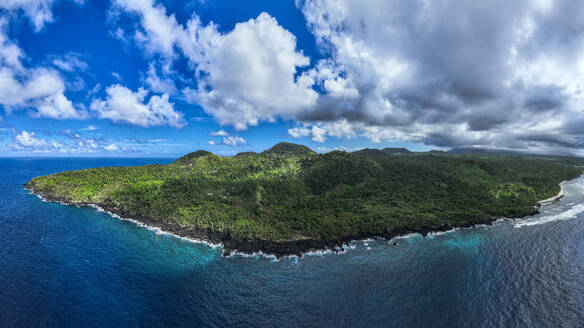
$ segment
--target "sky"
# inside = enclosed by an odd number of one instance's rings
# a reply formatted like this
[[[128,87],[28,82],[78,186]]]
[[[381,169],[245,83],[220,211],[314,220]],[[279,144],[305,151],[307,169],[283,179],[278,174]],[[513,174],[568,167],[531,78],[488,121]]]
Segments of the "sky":
[[[0,156],[153,156],[176,157],[202,148],[226,156],[245,151],[261,151],[281,141],[304,144],[319,152],[365,148],[404,147],[416,151],[466,147],[514,150],[545,154],[584,156],[584,0],[496,0],[484,1],[372,0],[222,1],[200,0],[1,0],[0,5]]]

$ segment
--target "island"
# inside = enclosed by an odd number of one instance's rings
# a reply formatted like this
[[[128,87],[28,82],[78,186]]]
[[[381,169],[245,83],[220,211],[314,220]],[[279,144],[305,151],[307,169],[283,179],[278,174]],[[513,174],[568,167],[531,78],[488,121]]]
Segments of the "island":
[[[247,253],[261,252],[278,256],[301,254],[308,251],[338,248],[353,240],[372,238],[390,238],[403,234],[418,232],[424,234],[430,232],[490,223],[501,217],[515,218],[538,213],[539,201],[558,195],[560,182],[578,177],[584,169],[582,158],[497,154],[454,154],[440,151],[414,152],[399,148],[365,149],[354,152],[334,151],[320,155],[305,146],[289,143],[280,143],[260,153],[246,152],[230,157],[223,157],[201,150],[186,155],[167,165],[151,165],[136,167],[107,167],[65,172],[34,178],[25,184],[25,188],[49,201],[56,201],[72,205],[96,205],[109,212],[144,223],[183,237],[222,244],[226,255],[235,251]]]

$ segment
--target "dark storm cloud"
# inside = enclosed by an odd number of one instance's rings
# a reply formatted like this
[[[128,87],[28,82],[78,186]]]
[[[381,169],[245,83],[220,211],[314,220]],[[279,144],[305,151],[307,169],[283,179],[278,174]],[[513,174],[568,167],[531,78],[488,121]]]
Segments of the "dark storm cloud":
[[[325,92],[314,109],[297,117],[302,122],[330,122],[345,120],[354,124],[400,130],[407,135],[418,133],[424,142],[440,146],[481,145],[531,148],[537,144],[543,149],[554,147],[581,149],[583,130],[574,121],[582,122],[584,102],[579,100],[584,91],[578,86],[584,82],[584,1],[400,1],[354,2],[309,0],[300,2],[310,27],[323,49],[328,50],[335,65],[343,74],[332,78],[326,76],[322,81],[344,78],[357,96],[347,97],[322,83]],[[440,127],[454,124],[465,128],[454,131]],[[550,119],[559,124],[541,124]],[[402,71],[392,72],[396,67],[403,67]]]
[[[557,146],[565,148],[579,148],[584,146],[582,140],[575,137],[568,136],[564,134],[534,134],[528,135],[521,136],[517,138],[518,140],[540,142],[547,144],[551,146]]]
[[[564,124],[563,129],[564,132],[569,135],[573,135],[580,136],[580,138],[584,140],[584,115],[581,114],[583,113],[572,113],[574,114],[570,115],[572,119],[566,123]]]
[[[534,86],[526,90],[525,93],[524,107],[529,111],[538,112],[543,111],[547,111],[555,109],[560,109],[564,105],[564,101],[565,95],[562,94],[563,90],[557,86],[549,85],[543,85],[539,86]]]

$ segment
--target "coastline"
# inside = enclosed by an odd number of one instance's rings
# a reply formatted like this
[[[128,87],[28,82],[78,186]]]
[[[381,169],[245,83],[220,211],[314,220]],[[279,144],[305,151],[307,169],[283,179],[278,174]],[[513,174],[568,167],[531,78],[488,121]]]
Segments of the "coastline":
[[[568,182],[566,179],[559,184],[560,188],[560,192],[556,195],[547,199],[539,201],[538,203],[540,206],[543,205],[548,205],[564,197],[565,195],[565,188],[564,184]]]
[[[418,233],[425,237],[429,234],[436,233],[444,233],[455,229],[472,227],[482,225],[491,225],[497,220],[509,218],[514,219],[527,217],[539,214],[540,205],[547,205],[564,197],[565,193],[564,184],[569,181],[562,181],[560,185],[560,191],[557,195],[538,202],[530,212],[513,217],[492,217],[481,219],[476,222],[464,222],[456,224],[445,224],[437,226],[427,226],[423,227],[394,229],[381,235],[375,234],[363,233],[332,240],[318,239],[307,239],[284,241],[275,241],[260,239],[235,239],[229,232],[221,231],[214,231],[193,227],[183,227],[177,224],[162,221],[143,216],[137,216],[103,204],[80,202],[72,202],[66,199],[35,191],[30,185],[25,185],[25,189],[37,196],[43,201],[60,203],[64,205],[75,206],[86,206],[95,208],[99,211],[105,212],[118,219],[132,222],[137,225],[159,233],[166,234],[195,243],[203,243],[213,247],[222,247],[222,256],[227,257],[235,255],[249,256],[260,255],[277,258],[289,256],[296,256],[300,257],[314,253],[328,252],[335,253],[344,252],[350,243],[371,239],[381,239],[390,240],[394,238]]]

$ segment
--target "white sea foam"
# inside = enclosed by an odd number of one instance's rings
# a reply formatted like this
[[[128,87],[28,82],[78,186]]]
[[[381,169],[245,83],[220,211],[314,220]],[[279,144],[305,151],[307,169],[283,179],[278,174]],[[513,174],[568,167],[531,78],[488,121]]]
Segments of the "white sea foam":
[[[406,234],[393,237],[390,241],[394,239],[407,239],[419,236],[422,234],[418,233],[408,233],[410,234]]]
[[[302,257],[307,256],[321,256],[334,254],[335,255],[341,255],[346,253],[351,250],[353,250],[357,247],[355,244],[356,241],[352,241],[352,242],[348,244],[344,244],[340,247],[338,247],[338,246],[333,249],[318,250],[306,252],[302,253]]]
[[[447,230],[443,231],[431,232],[428,233],[428,237],[435,237],[447,234],[455,231],[461,229],[459,228],[454,228]]]
[[[104,212],[117,219],[131,222],[137,226],[145,228],[152,231],[157,235],[163,235],[183,240],[191,243],[204,244],[213,248],[224,248],[223,244],[212,243],[207,241],[180,236],[157,227],[148,225],[136,220],[121,217],[118,215],[105,210],[98,206],[92,204],[88,206],[94,207],[99,212]],[[290,259],[296,263],[304,256],[321,256],[333,254],[340,255],[357,248],[358,244],[365,246],[367,250],[371,250],[369,243],[375,240],[371,238],[360,240],[354,240],[334,249],[329,249],[304,252],[301,256],[291,255],[280,257]],[[580,204],[575,206],[571,209],[558,214],[540,217],[533,220],[521,220],[523,221],[513,226],[517,228],[528,226],[543,224],[554,221],[574,218],[579,214],[584,212],[584,204]],[[264,252],[245,253],[235,250],[230,253],[229,257],[264,258],[277,262],[280,260],[275,255],[263,253]],[[407,239],[421,235],[418,233],[411,233],[403,235],[396,236],[387,241],[390,245],[399,239]],[[432,232],[428,234],[430,238],[443,235],[463,228],[454,228],[446,231]],[[498,224],[515,219],[505,218],[500,218],[494,221],[494,224]],[[41,196],[34,194],[44,202],[51,202]],[[579,189],[583,190],[584,184],[578,184]],[[479,225],[475,227],[489,227],[489,225]],[[73,205],[61,202],[57,202],[64,205]],[[543,210],[545,214],[549,210]]]
[[[89,206],[93,207],[99,212],[103,212],[108,214],[112,217],[123,221],[127,221],[132,223],[139,227],[147,229],[154,232],[157,235],[162,235],[171,237],[179,239],[183,241],[199,244],[204,244],[210,247],[214,248],[223,247],[222,244],[213,243],[203,240],[186,237],[175,234],[171,232],[166,231],[158,227],[145,224],[139,221],[132,219],[122,217],[114,213],[107,211],[101,207],[94,204],[90,204]]]
[[[327,249],[323,250],[318,250],[306,252],[302,253],[302,257],[307,256],[322,256],[330,254],[334,254],[336,253],[332,250],[330,249]]]
[[[97,205],[93,204],[86,204],[89,206],[95,208],[99,212],[103,212],[108,214],[112,217],[123,221],[127,221],[131,222],[137,226],[145,228],[152,231],[157,235],[165,235],[182,240],[188,242],[199,244],[204,244],[210,246],[208,247],[216,248],[220,247],[223,248],[223,245],[209,242],[204,240],[190,238],[182,236],[163,230],[158,227],[148,225],[136,220],[122,217],[114,213],[107,211],[101,207]],[[71,206],[72,205],[77,207],[86,206],[87,205],[82,205],[74,204],[70,204],[59,201],[56,202],[63,205]],[[41,201],[46,202],[53,202],[49,201],[40,195],[33,193],[31,190],[30,193],[38,197]]]
[[[236,250],[234,250],[226,257],[229,258],[241,257],[244,258],[265,258],[277,262],[279,261],[277,257],[274,255],[265,253],[260,251],[251,253],[240,252]]]
[[[86,204],[96,210],[96,211],[106,213],[112,217],[123,221],[127,221],[132,223],[139,227],[147,229],[154,232],[157,235],[163,235],[179,239],[185,241],[198,244],[204,244],[213,248],[224,248],[224,245],[219,243],[214,243],[204,240],[190,238],[178,235],[164,230],[158,227],[145,224],[137,220],[122,217],[114,213],[110,212],[99,206],[94,204]],[[337,247],[333,250],[329,249],[323,250],[311,251],[303,253],[301,257],[306,256],[322,256],[328,254],[342,254],[357,247],[352,242],[341,247]],[[265,258],[277,262],[280,260],[274,255],[261,252],[246,253],[233,250],[228,257]],[[299,257],[296,255],[289,255],[282,257],[294,259],[297,263]],[[32,193],[44,202],[50,202],[43,197],[37,194]],[[58,203],[64,205],[80,207],[80,205],[63,203],[59,201]],[[364,242],[373,241],[373,239],[365,239]]]
[[[275,262],[279,262],[281,259],[286,259],[291,260],[295,263],[298,263],[299,260],[305,257],[313,257],[311,256],[321,257],[327,255],[339,255],[344,254],[351,250],[353,250],[357,247],[354,243],[359,241],[352,241],[351,243],[338,246],[333,249],[314,250],[312,251],[302,252],[300,256],[296,255],[289,255],[283,256],[279,258],[274,255],[265,253],[261,251],[250,253],[241,252],[237,250],[233,250],[226,258],[234,258],[238,257],[249,258],[264,258],[269,259]]]
[[[576,218],[580,214],[584,212],[584,204],[579,204],[566,211],[557,214],[540,217],[534,219],[524,220],[521,222],[514,225],[515,228],[519,228],[527,226],[539,225],[555,221],[571,219]]]
[[[49,201],[40,195],[34,193],[30,190],[29,189],[29,194],[35,195],[36,196],[43,202],[49,202]]]

